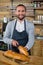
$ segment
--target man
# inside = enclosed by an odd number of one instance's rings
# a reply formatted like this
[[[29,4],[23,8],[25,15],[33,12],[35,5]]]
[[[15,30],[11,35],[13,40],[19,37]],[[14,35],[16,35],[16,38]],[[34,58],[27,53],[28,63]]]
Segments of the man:
[[[26,51],[30,50],[34,43],[34,27],[33,23],[26,20],[25,21],[26,11],[26,7],[22,4],[18,4],[20,5],[17,5],[15,12],[17,19],[16,19],[13,21],[8,23],[6,29],[3,39],[4,42],[8,44],[10,44],[10,45],[12,49],[12,50],[17,51],[18,51],[17,48],[19,45],[25,46],[24,47],[28,50]]]

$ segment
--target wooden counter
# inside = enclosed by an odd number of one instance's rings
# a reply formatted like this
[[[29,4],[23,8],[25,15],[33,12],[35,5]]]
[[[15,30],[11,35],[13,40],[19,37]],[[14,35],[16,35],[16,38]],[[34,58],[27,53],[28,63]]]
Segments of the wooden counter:
[[[13,59],[10,59],[6,57],[3,55],[3,51],[0,51],[0,65],[43,65],[43,57],[33,56],[29,56],[30,60],[29,59],[29,63],[23,62],[17,62]]]

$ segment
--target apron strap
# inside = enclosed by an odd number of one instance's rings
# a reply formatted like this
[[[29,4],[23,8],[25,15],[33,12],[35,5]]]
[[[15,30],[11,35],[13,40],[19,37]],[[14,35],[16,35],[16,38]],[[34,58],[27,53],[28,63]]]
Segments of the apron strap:
[[[26,23],[24,19],[24,28],[26,32]]]
[[[15,21],[14,30],[16,27],[17,20]]]

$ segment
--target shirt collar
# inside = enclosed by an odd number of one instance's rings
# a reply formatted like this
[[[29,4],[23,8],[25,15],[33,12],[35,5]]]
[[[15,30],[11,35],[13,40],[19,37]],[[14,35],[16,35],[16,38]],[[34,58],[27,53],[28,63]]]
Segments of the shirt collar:
[[[18,19],[17,22],[19,24],[24,24],[24,20],[21,21],[21,23]]]

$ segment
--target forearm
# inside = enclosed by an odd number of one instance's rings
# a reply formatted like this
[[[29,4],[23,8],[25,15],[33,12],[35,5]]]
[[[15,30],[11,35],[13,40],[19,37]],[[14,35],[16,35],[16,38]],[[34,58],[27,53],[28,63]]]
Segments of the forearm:
[[[31,40],[31,41],[27,43],[25,47],[29,50],[33,47],[34,43],[34,39]]]
[[[4,43],[11,44],[12,41],[11,36],[11,30],[12,32],[11,28],[11,24],[9,22],[6,27],[5,32],[3,38]]]
[[[28,42],[25,47],[28,48],[29,51],[33,46],[35,38],[34,35],[34,25],[32,25],[28,31]]]
[[[13,39],[7,38],[3,38],[4,43],[9,44],[11,44]]]

